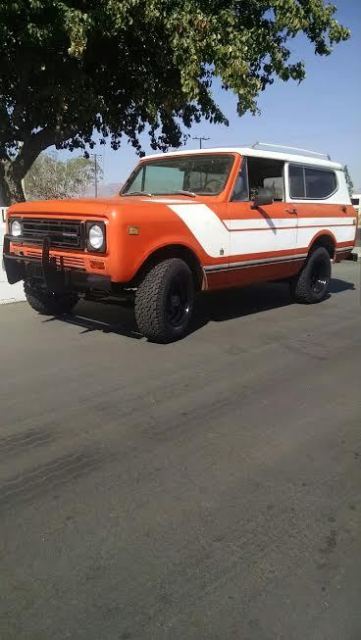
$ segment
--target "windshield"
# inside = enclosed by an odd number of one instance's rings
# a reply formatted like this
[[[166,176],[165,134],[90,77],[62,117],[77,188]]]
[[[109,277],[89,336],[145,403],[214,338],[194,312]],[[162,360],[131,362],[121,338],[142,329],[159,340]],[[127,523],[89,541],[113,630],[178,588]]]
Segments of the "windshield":
[[[150,195],[161,195],[181,193],[192,196],[197,194],[216,195],[223,191],[229,175],[234,159],[232,155],[216,154],[205,154],[201,155],[177,156],[152,160],[140,164],[132,174],[121,191],[121,195],[134,195],[142,193]]]

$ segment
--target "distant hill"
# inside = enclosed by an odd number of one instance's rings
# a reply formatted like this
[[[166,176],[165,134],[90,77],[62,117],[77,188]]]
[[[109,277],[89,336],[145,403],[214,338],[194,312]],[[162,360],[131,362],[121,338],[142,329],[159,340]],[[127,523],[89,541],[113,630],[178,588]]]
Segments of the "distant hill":
[[[122,183],[100,183],[98,186],[98,197],[109,197],[116,196],[119,192],[122,186]],[[90,189],[83,197],[94,197],[94,189]]]
[[[104,184],[100,184],[98,190],[99,196],[105,197],[109,197],[114,196],[118,194],[122,186],[122,184],[118,183],[106,183]]]

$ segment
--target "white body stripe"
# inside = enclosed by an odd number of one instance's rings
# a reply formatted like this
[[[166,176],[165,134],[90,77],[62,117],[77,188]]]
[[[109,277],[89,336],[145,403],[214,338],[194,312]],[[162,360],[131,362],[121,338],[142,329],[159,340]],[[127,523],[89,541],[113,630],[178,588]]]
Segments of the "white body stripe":
[[[201,204],[183,204],[181,205],[170,205],[170,207],[183,221],[208,255],[214,258],[220,257],[222,250],[225,256],[229,255],[230,233],[218,217],[207,205]]]
[[[230,250],[228,255],[232,256],[256,253],[263,253],[286,250],[292,251],[296,246],[297,227],[289,229],[274,229],[273,233],[267,230],[243,231],[230,232]]]
[[[329,229],[333,234],[338,242],[353,242],[355,235],[354,219],[342,217],[319,218],[301,218],[293,217],[289,219],[271,218],[269,220],[255,219],[224,220],[224,224],[219,218],[207,205],[201,204],[168,205],[184,222],[207,254],[213,258],[223,256],[228,257],[245,255],[255,253],[265,253],[279,251],[287,251],[308,247],[316,233],[323,229]]]
[[[348,241],[353,242],[355,237],[355,227],[350,225],[338,226],[332,227],[332,225],[327,225],[323,228],[329,229],[335,237],[337,242],[344,242]],[[315,234],[320,229],[310,228],[299,228],[297,234],[297,248],[307,247],[310,243]]]
[[[224,220],[225,226],[230,230],[266,229],[271,230],[275,228],[288,227],[294,228],[305,227],[318,227],[327,228],[337,225],[348,226],[354,226],[354,222],[352,218],[333,217],[327,218],[318,218],[314,217],[310,218],[299,218],[295,215],[291,218],[250,219]]]

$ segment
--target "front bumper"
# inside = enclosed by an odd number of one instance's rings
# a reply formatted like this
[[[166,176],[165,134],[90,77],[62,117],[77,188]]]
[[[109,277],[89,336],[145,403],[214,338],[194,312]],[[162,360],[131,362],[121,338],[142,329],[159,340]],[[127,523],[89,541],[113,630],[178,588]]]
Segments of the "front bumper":
[[[41,257],[33,257],[17,254],[12,254],[10,250],[10,243],[14,239],[6,234],[4,238],[3,260],[8,282],[12,284],[25,279],[30,278],[42,281],[48,289],[55,292],[66,291],[74,291],[85,292],[94,290],[111,293],[111,280],[109,276],[104,275],[92,274],[82,270],[78,270],[65,267],[62,260],[58,260],[50,256],[48,239],[44,238],[41,255]]]

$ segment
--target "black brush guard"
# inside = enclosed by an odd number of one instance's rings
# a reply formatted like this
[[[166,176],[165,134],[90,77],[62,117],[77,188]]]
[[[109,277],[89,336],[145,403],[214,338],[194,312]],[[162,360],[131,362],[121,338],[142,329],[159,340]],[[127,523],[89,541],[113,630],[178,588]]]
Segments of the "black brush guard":
[[[31,279],[37,280],[49,290],[58,293],[68,291],[81,291],[85,292],[94,290],[109,293],[111,292],[111,281],[109,276],[93,275],[83,271],[78,271],[70,269],[64,267],[62,258],[60,258],[60,265],[58,265],[55,258],[50,256],[50,238],[44,237],[42,244],[42,252],[41,259],[20,255],[15,255],[10,253],[10,243],[12,238],[6,234],[4,238],[3,260],[8,282],[13,284],[22,280]]]

